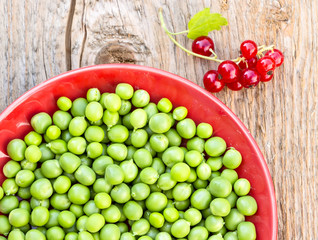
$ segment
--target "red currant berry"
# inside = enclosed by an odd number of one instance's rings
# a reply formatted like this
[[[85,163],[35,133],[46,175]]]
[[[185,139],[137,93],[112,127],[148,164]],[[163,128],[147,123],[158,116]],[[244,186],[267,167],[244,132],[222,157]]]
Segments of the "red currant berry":
[[[256,55],[255,57],[249,59],[243,60],[245,61],[240,61],[240,63],[238,65],[242,70],[247,68],[252,69],[256,68],[257,59]],[[239,56],[242,57],[242,56],[243,55]]]
[[[225,84],[222,82],[221,82],[219,78],[220,76],[218,72],[214,70],[210,70],[204,75],[203,80],[204,85],[207,91],[208,90],[210,92],[218,92],[222,90]]]
[[[242,72],[240,79],[241,84],[246,88],[254,87],[255,86],[259,83],[260,79],[260,75],[256,70],[248,69],[244,69]]]
[[[266,52],[265,56],[269,56],[270,57],[275,61],[276,67],[277,67],[281,66],[284,60],[284,56],[282,52],[281,51],[277,49],[273,49],[273,51],[269,50],[271,51]]]
[[[258,51],[257,45],[254,41],[250,40],[245,40],[247,41],[243,41],[240,47],[241,52],[243,56],[247,59],[249,59],[255,57]]]
[[[256,66],[257,71],[262,75],[266,74],[270,74],[275,68],[276,67],[275,62],[271,57],[265,56],[258,60]]]
[[[234,91],[238,91],[242,89],[243,87],[243,85],[238,81],[230,83],[227,84],[227,86],[228,88]]]
[[[267,82],[271,80],[272,80],[272,79],[274,75],[273,72],[272,74],[268,75],[270,74],[261,75],[260,81],[263,82]]]
[[[228,60],[227,61],[223,61],[218,67],[218,71],[219,73],[222,77],[221,81],[222,81],[225,83],[229,83],[233,82],[238,81],[240,73],[239,67],[238,66],[235,62]]]
[[[192,44],[192,51],[195,53],[206,56],[209,56],[213,53],[209,50],[212,49],[214,52],[214,43],[212,39],[206,36],[202,36],[195,39]]]

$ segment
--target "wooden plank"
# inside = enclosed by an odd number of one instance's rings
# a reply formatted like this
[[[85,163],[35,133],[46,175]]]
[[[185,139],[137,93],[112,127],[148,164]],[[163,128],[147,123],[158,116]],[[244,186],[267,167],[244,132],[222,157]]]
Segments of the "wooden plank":
[[[200,1],[128,0],[106,0],[22,1],[13,0],[0,2],[0,48],[0,73],[2,77],[0,88],[1,94],[0,111],[28,89],[44,80],[67,70],[94,64],[121,62],[135,63],[154,67],[169,71],[184,77],[202,86],[202,77],[207,70],[216,69],[217,64],[189,56],[171,43],[160,27],[157,10],[162,6],[168,27],[174,31],[184,30],[190,17],[204,7],[210,7],[213,12],[221,12],[228,20],[230,25],[211,34],[216,46],[216,53],[223,59],[235,58],[238,54],[239,46],[244,39],[253,39],[259,44],[274,44],[285,53],[285,64],[276,71],[274,80],[251,89],[234,92],[226,89],[215,95],[228,106],[244,123],[255,138],[267,161],[275,186],[278,205],[279,231],[278,239],[318,239],[317,183],[318,127],[318,85],[316,78],[318,71],[317,52],[318,48],[317,31],[318,2],[307,0],[276,0],[232,1],[222,0],[214,1],[204,0]],[[177,40],[188,49],[192,43],[183,36],[178,36]]]

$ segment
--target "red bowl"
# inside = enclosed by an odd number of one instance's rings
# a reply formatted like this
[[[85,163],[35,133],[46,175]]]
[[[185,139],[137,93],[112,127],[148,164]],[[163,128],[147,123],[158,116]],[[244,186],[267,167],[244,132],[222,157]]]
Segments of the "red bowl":
[[[277,210],[274,189],[270,174],[263,156],[255,141],[247,129],[237,117],[220,101],[208,92],[197,85],[183,78],[161,70],[142,66],[118,64],[110,65],[103,65],[93,66],[71,71],[60,75],[46,81],[27,92],[19,98],[0,114],[0,170],[9,159],[6,151],[6,147],[9,141],[15,138],[23,138],[31,129],[30,120],[33,115],[42,111],[52,114],[57,110],[56,101],[60,96],[67,96],[73,100],[78,97],[84,97],[89,88],[96,87],[102,91],[114,91],[116,85],[121,82],[129,83],[137,89],[145,89],[150,93],[152,101],[156,102],[163,97],[169,98],[175,107],[183,105],[188,108],[190,117],[197,123],[207,122],[213,125],[215,135],[224,138],[228,145],[234,147],[241,152],[243,159],[241,166],[237,169],[240,177],[247,178],[251,183],[252,188],[250,193],[256,200],[258,204],[258,210],[255,216],[246,218],[255,224],[257,232],[257,240],[272,240],[277,239]],[[0,184],[5,178],[1,170],[0,172]]]

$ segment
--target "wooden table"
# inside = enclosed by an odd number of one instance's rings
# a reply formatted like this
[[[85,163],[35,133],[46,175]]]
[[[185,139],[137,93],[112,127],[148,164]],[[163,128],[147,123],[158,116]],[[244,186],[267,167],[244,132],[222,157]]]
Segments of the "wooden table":
[[[174,46],[160,27],[157,10],[162,6],[168,28],[174,31],[184,30],[190,17],[204,7],[211,7],[212,11],[222,13],[228,20],[230,25],[210,34],[214,41],[218,55],[223,59],[236,58],[242,40],[253,39],[259,44],[274,44],[285,53],[285,63],[276,71],[274,80],[265,84],[260,84],[254,89],[247,89],[237,92],[225,90],[215,95],[229,107],[245,124],[256,140],[266,159],[275,185],[278,208],[279,234],[277,238],[281,240],[290,239],[318,239],[318,196],[317,192],[318,154],[318,69],[318,30],[318,2],[310,0],[283,0],[273,1],[259,0],[239,1],[217,0],[213,1],[149,0],[24,0],[2,0],[0,4],[0,74],[1,78],[0,91],[0,112],[27,90],[49,78],[69,70],[89,65],[107,63],[132,63],[156,67],[180,75],[202,86],[202,77],[207,70],[217,68],[216,64],[190,56]],[[177,40],[186,47],[191,48],[191,42],[184,36],[178,36]]]

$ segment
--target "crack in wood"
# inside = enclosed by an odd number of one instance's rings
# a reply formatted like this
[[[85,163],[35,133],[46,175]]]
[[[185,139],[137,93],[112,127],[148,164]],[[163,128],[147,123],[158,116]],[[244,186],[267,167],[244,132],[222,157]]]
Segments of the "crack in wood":
[[[66,70],[68,71],[72,69],[72,53],[71,48],[72,44],[71,39],[71,34],[72,26],[74,15],[75,10],[76,0],[71,0],[70,8],[67,22],[66,26],[65,37],[65,58]]]

